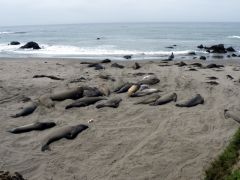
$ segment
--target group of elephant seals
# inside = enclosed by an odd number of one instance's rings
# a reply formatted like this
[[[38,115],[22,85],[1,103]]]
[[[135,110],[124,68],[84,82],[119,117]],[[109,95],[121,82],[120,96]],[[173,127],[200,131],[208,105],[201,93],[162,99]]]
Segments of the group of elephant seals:
[[[23,110],[16,114],[11,116],[11,117],[16,118],[23,116],[26,116],[32,114],[38,106],[39,105],[35,102],[31,102],[29,105],[24,108],[23,109]]]
[[[77,100],[71,104],[67,105],[65,108],[65,109],[69,109],[75,107],[83,107],[88,106],[94,104],[99,101],[103,100],[107,100],[106,99],[105,97],[86,97],[82,98],[78,100]]]
[[[191,107],[195,106],[199,104],[203,104],[204,103],[204,99],[200,94],[196,94],[195,96],[187,100],[181,101],[183,102],[179,102],[175,105],[178,107]]]
[[[171,93],[164,95],[155,101],[155,102],[149,104],[152,106],[154,106],[166,104],[172,101],[176,102],[177,98],[177,94],[175,93]]]
[[[239,123],[240,123],[240,113],[236,111],[225,109],[224,111],[224,115],[226,119],[230,118],[234,120]]]
[[[72,89],[65,91],[57,93],[51,95],[50,98],[54,101],[62,101],[67,99],[71,99],[75,100],[80,98],[84,95],[83,94],[84,89],[81,87],[77,87],[79,88]]]
[[[26,125],[12,129],[7,132],[9,132],[14,134],[27,133],[25,132],[35,131],[39,131],[51,128],[57,125],[55,124],[57,123],[51,122],[38,122],[34,123]]]
[[[42,151],[50,150],[49,146],[50,144],[63,138],[70,139],[74,139],[80,133],[88,128],[88,126],[87,125],[79,124],[80,125],[72,126],[67,126],[54,131],[55,132],[50,133],[46,138],[42,144],[41,152]]]
[[[118,98],[114,98],[101,103],[96,106],[96,108],[101,109],[99,108],[108,107],[117,108],[122,100],[123,99],[116,97]]]

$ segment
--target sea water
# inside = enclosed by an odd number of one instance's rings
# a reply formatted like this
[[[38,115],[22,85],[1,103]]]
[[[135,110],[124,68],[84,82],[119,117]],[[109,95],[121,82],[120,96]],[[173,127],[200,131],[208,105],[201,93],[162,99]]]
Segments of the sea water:
[[[189,59],[193,58],[187,54],[193,51],[198,55],[205,55],[205,52],[196,47],[201,44],[208,46],[221,43],[227,47],[232,46],[236,49],[238,54],[240,50],[240,23],[109,23],[99,24],[84,24],[62,25],[21,26],[4,27],[0,27],[0,57],[8,57],[12,58],[23,57],[71,58],[98,59],[110,58],[117,60],[124,60],[123,55],[132,55],[132,59],[140,60],[153,59],[166,59],[172,52],[176,55],[174,56]],[[19,47],[30,41],[34,41],[38,43],[42,49],[38,50],[26,49],[21,49]],[[22,44],[16,46],[8,45],[12,41],[18,41]],[[174,48],[166,48],[170,46]]]

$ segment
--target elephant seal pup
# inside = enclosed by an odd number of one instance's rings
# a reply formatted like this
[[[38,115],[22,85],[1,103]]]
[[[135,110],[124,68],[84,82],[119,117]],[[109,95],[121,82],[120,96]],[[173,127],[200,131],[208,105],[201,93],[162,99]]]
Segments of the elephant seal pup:
[[[83,97],[85,98],[80,98],[82,99],[77,100],[71,104],[67,105],[65,108],[65,109],[69,109],[75,107],[83,107],[88,106],[94,104],[99,101],[104,100],[106,100],[106,98],[102,97]]]
[[[117,108],[122,100],[123,99],[116,97],[118,98],[115,98],[108,100],[105,102],[99,104],[95,107],[97,108],[100,109],[98,108],[108,107]]]
[[[158,99],[154,102],[149,105],[154,106],[166,104],[172,101],[176,102],[177,98],[177,94],[175,93],[171,93],[164,95]]]
[[[34,123],[26,125],[12,129],[7,132],[9,132],[15,134],[23,133],[33,131],[39,131],[51,128],[57,125],[53,122],[37,122],[35,123]]]
[[[72,89],[57,93],[50,95],[50,98],[54,101],[62,101],[67,99],[71,99],[75,100],[80,98],[83,97],[83,93],[84,89],[81,87],[77,87],[79,88]]]
[[[46,107],[49,108],[51,108],[55,106],[55,105],[51,98],[50,99],[50,95],[44,95],[40,96],[38,100],[39,100],[40,104],[41,104]]]
[[[234,120],[239,123],[240,123],[240,113],[236,111],[229,110],[225,109],[224,111],[224,115],[226,119],[230,118]]]
[[[130,89],[133,84],[134,83],[127,83],[129,82],[126,83],[118,90],[114,92],[119,93],[124,93],[128,91],[129,89],[129,87]]]
[[[161,81],[154,75],[150,75],[143,77],[143,79],[136,84],[143,85],[141,84],[153,85],[158,83]]]
[[[129,97],[133,94],[139,90],[140,86],[141,85],[135,84],[131,86],[128,90],[128,95]]]
[[[87,125],[79,124],[80,125],[72,126],[67,126],[59,129],[49,134],[43,142],[42,145],[41,151],[43,151],[50,150],[49,146],[50,144],[63,138],[70,139],[74,139],[80,133],[88,128],[88,126]]]
[[[157,93],[161,91],[157,89],[145,89],[141,91],[138,91],[130,96],[133,97],[140,97],[148,95],[155,93]]]
[[[147,97],[146,97],[143,99],[135,103],[134,104],[134,105],[141,104],[149,104],[154,102],[161,97],[159,96],[161,95],[155,94],[152,95]]]
[[[204,99],[200,94],[196,94],[195,96],[187,100],[180,102],[179,102],[175,105],[178,107],[191,107],[195,106],[199,104],[203,104],[204,103]]]
[[[23,108],[23,110],[16,114],[11,116],[11,117],[16,118],[23,116],[26,116],[32,114],[38,106],[38,103],[34,102],[31,102],[30,104]]]

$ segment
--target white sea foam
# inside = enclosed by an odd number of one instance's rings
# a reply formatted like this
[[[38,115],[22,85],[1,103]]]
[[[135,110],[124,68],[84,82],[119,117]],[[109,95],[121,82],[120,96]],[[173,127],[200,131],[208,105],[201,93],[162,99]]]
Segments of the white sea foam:
[[[233,39],[240,39],[240,36],[228,36],[228,38]]]
[[[116,47],[112,46],[108,46],[88,47],[67,46],[61,45],[47,45],[45,44],[39,45],[43,48],[39,50],[25,49],[20,49],[21,45],[13,46],[4,44],[0,44],[0,53],[4,53],[10,55],[21,55],[41,57],[109,57],[121,57],[125,55],[134,55],[132,56],[136,58],[141,57],[149,58],[147,57],[164,57],[169,56],[172,52],[176,55],[188,55],[189,52],[193,52],[191,50],[179,51],[148,51],[130,50],[116,49]]]
[[[19,32],[21,31],[17,32],[7,31],[2,31],[1,33],[0,31],[0,35],[9,34],[25,34],[27,32]]]

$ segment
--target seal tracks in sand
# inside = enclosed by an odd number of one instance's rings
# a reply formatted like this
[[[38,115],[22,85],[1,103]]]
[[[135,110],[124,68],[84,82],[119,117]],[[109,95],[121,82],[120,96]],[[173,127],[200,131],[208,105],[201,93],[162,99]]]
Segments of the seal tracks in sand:
[[[124,162],[128,160],[129,157],[135,154],[140,150],[146,145],[148,144],[150,140],[155,138],[157,137],[163,123],[166,123],[166,121],[162,121],[160,120],[158,124],[156,126],[152,126],[157,128],[151,128],[151,129],[148,135],[144,138],[128,152],[120,159],[114,163],[113,164],[111,168],[106,172],[104,174],[105,177],[110,175],[115,169],[120,168],[123,166]],[[166,120],[169,121],[169,119]],[[100,177],[103,178],[103,177],[104,176]],[[165,119],[167,118],[162,118]]]

